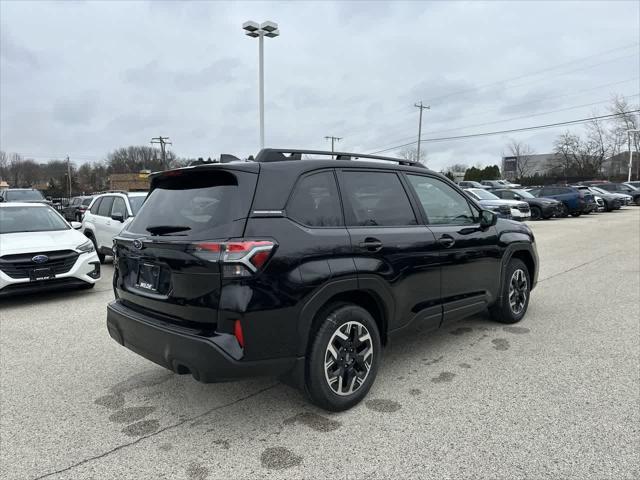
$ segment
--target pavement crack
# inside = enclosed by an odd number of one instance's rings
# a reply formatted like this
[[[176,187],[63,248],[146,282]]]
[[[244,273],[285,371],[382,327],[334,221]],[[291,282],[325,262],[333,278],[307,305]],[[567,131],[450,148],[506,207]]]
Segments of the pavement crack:
[[[185,424],[206,416],[214,412],[237,404],[243,401],[259,395],[279,385],[279,382],[239,398],[231,402],[214,407],[196,416],[190,417],[173,424],[164,427],[152,433],[127,443],[119,445],[101,454],[86,458],[65,468],[41,475],[33,478],[32,480],[38,480],[46,478],[69,471],[90,462],[104,458],[111,454],[123,449],[137,444],[147,439],[155,436],[164,432],[181,426]]]
[[[542,283],[546,281],[562,275],[564,274],[583,267],[590,264],[594,263],[604,258],[620,253],[622,251],[619,250],[612,252],[596,258],[581,264],[574,266],[562,271],[552,275],[543,279],[538,279],[538,284]]]

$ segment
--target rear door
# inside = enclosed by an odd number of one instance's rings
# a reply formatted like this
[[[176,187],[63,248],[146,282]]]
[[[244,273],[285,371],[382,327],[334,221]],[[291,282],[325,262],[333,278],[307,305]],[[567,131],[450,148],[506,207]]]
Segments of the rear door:
[[[464,195],[445,181],[432,176],[406,173],[406,177],[420,203],[429,229],[433,233],[440,256],[441,272],[441,294],[443,306],[443,323],[453,321],[483,310],[495,299],[499,291],[501,256],[495,227],[481,228],[478,208],[470,204]]]
[[[116,238],[116,286],[119,298],[130,306],[144,309],[146,313],[178,322],[191,322],[199,328],[213,329],[217,323],[222,275],[229,277],[243,274],[243,268],[222,268],[220,261],[224,242],[241,239],[255,189],[258,165],[250,165],[243,168],[198,168],[162,174],[152,180],[152,189],[142,208],[127,227]]]
[[[367,288],[368,282],[382,282],[395,300],[395,314],[389,322],[389,332],[412,323],[427,329],[439,326],[442,313],[440,302],[440,270],[437,247],[434,236],[422,222],[407,193],[407,186],[397,172],[356,169],[344,169],[339,172],[340,187],[345,213],[345,218],[354,253],[360,288]]]
[[[110,228],[111,224],[111,220],[110,216],[114,198],[111,194],[103,197],[97,211],[97,215],[95,215],[94,221],[96,228],[96,240],[99,248],[110,248],[112,243],[112,237]]]

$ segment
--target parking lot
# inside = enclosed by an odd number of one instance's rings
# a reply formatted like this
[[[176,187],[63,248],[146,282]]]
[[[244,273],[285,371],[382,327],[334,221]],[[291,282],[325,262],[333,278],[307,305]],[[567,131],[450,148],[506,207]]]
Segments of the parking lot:
[[[110,264],[103,268],[103,278],[94,290],[59,292],[5,300],[0,303],[1,447],[2,455],[0,477],[9,479],[168,478],[200,479],[255,478],[639,478],[640,466],[637,450],[640,441],[640,329],[640,207],[628,207],[617,212],[529,223],[536,234],[541,265],[538,288],[534,290],[527,317],[518,325],[502,327],[481,315],[429,336],[410,335],[387,348],[381,371],[366,401],[350,411],[334,415],[314,408],[296,391],[271,378],[205,385],[162,369],[114,342],[105,330],[106,303],[112,299]]]

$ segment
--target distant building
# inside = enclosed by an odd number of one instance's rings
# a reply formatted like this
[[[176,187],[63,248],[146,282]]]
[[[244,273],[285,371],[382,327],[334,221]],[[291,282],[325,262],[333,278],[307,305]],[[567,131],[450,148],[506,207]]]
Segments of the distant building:
[[[521,157],[509,156],[502,158],[502,173],[504,178],[508,180],[515,180],[519,175],[522,168],[527,177],[532,176],[536,174],[543,175],[550,172],[555,164],[557,164],[557,154],[552,153],[546,154],[533,154]]]
[[[109,178],[109,189],[112,190],[135,191],[145,191],[149,189],[149,171],[142,171],[138,173],[111,174]]]
[[[625,151],[613,156],[603,162],[603,174],[608,177],[625,176],[628,174],[629,160],[629,151]],[[634,177],[638,175],[640,164],[640,154],[637,152],[633,152],[632,157],[632,174]]]

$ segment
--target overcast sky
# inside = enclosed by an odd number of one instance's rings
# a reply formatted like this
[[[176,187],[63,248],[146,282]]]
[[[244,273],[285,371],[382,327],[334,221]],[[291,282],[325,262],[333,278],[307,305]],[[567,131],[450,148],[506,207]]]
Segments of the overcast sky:
[[[432,108],[424,113],[423,139],[561,122],[606,112],[606,102],[614,92],[627,95],[636,104],[640,93],[640,1],[508,2],[290,2],[274,3],[164,2],[111,1],[61,2],[0,1],[0,148],[42,160],[69,154],[77,164],[101,159],[116,147],[146,143],[156,135],[170,136],[176,155],[210,157],[223,152],[245,156],[258,150],[257,40],[244,36],[240,25],[246,20],[279,22],[281,37],[265,40],[266,146],[327,148],[326,134],[345,138],[337,145],[341,150],[369,152],[413,141],[417,135],[418,111],[412,104],[422,100]],[[509,135],[425,144],[430,168],[439,170],[450,163],[498,163],[509,137],[529,142],[539,154],[548,152],[561,128]]]

